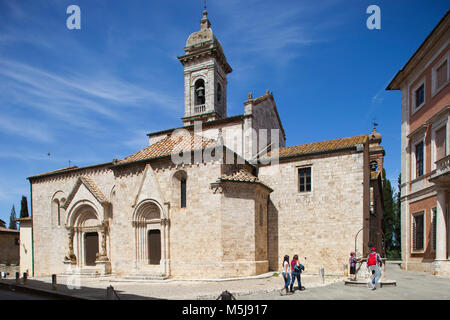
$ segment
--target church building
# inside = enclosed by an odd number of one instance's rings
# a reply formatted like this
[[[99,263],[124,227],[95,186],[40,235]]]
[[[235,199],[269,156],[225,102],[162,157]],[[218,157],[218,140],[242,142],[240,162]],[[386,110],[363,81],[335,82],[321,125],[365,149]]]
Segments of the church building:
[[[381,136],[375,129],[369,134],[286,147],[286,137],[273,94],[268,91],[258,98],[250,94],[243,104],[243,114],[228,117],[227,111],[227,75],[232,72],[221,45],[215,36],[205,9],[199,31],[192,33],[187,40],[183,56],[177,57],[184,68],[185,104],[184,115],[179,127],[148,134],[149,146],[123,159],[85,167],[74,166],[29,177],[31,187],[33,259],[34,276],[57,274],[77,274],[85,276],[112,276],[131,279],[198,278],[225,278],[256,275],[280,270],[283,256],[298,254],[308,273],[316,273],[323,266],[327,274],[343,274],[351,250],[365,256],[370,245],[383,252],[382,216],[383,206],[381,189],[383,184],[382,174],[384,151],[381,145]]]

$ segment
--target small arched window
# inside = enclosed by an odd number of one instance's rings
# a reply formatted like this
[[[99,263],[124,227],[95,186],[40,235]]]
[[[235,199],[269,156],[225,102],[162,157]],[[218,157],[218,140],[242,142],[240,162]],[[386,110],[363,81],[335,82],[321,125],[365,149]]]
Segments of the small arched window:
[[[195,105],[201,105],[205,104],[205,83],[203,79],[200,79],[195,82]]]
[[[186,208],[186,179],[184,178],[182,178],[180,182],[180,186],[181,200],[181,205],[180,203],[181,208]]]
[[[176,206],[178,207],[178,205],[182,208],[186,208],[187,204],[187,173],[183,170],[178,170],[173,176],[173,185],[174,191],[173,195],[174,195],[173,201],[177,204]]]

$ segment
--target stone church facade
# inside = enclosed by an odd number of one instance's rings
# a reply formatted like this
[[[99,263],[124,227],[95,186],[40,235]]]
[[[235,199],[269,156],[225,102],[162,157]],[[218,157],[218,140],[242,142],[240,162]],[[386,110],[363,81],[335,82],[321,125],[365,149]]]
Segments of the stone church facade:
[[[185,91],[185,110],[183,126],[149,134],[149,146],[123,159],[86,167],[71,167],[29,177],[31,183],[34,276],[70,273],[92,276],[111,274],[131,279],[179,277],[190,278],[222,278],[256,275],[280,268],[283,255],[297,254],[312,274],[323,266],[328,274],[341,274],[352,250],[366,255],[369,244],[382,251],[382,208],[381,193],[384,150],[381,146],[381,135],[375,130],[370,134],[294,146],[285,146],[286,137],[273,95],[269,91],[255,99],[251,93],[244,103],[244,114],[227,117],[227,76],[232,70],[226,59],[222,46],[213,33],[205,10],[199,31],[191,34],[186,43],[185,55],[178,58],[184,67]]]

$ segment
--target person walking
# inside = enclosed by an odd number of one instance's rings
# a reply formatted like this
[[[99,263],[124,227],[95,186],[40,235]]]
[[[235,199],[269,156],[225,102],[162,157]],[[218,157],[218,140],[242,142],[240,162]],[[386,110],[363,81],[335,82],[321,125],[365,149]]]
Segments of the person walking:
[[[285,255],[282,264],[283,271],[282,273],[284,281],[284,287],[280,290],[280,294],[283,295],[283,291],[284,289],[287,295],[289,293],[288,289],[290,281],[290,272],[289,256],[287,255]]]
[[[381,276],[381,269],[382,261],[380,255],[376,252],[375,247],[371,248],[371,253],[368,255],[367,260],[367,267],[369,271],[372,276],[372,280],[371,282],[372,286],[371,290],[376,290],[376,284],[380,278]]]
[[[298,259],[298,255],[294,255],[293,259],[291,262],[291,276],[290,291],[292,294],[295,290],[294,289],[294,284],[296,279],[297,279],[298,287],[300,291],[303,291],[304,289],[301,284],[301,273],[303,269],[304,271],[304,266],[300,263]]]

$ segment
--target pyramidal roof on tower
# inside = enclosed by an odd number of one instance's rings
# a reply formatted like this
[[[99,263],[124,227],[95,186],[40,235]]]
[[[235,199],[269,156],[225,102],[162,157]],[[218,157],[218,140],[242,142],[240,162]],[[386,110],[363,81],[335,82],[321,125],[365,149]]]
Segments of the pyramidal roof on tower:
[[[211,55],[215,57],[221,64],[225,72],[228,73],[232,72],[232,69],[228,63],[224,54],[223,48],[220,43],[215,36],[211,27],[211,23],[208,17],[208,14],[206,10],[204,10],[202,19],[200,21],[201,26],[199,31],[192,33],[188,38],[184,49],[186,54],[185,56],[177,57],[183,65],[194,59],[197,59],[203,56],[207,57],[207,56]]]

